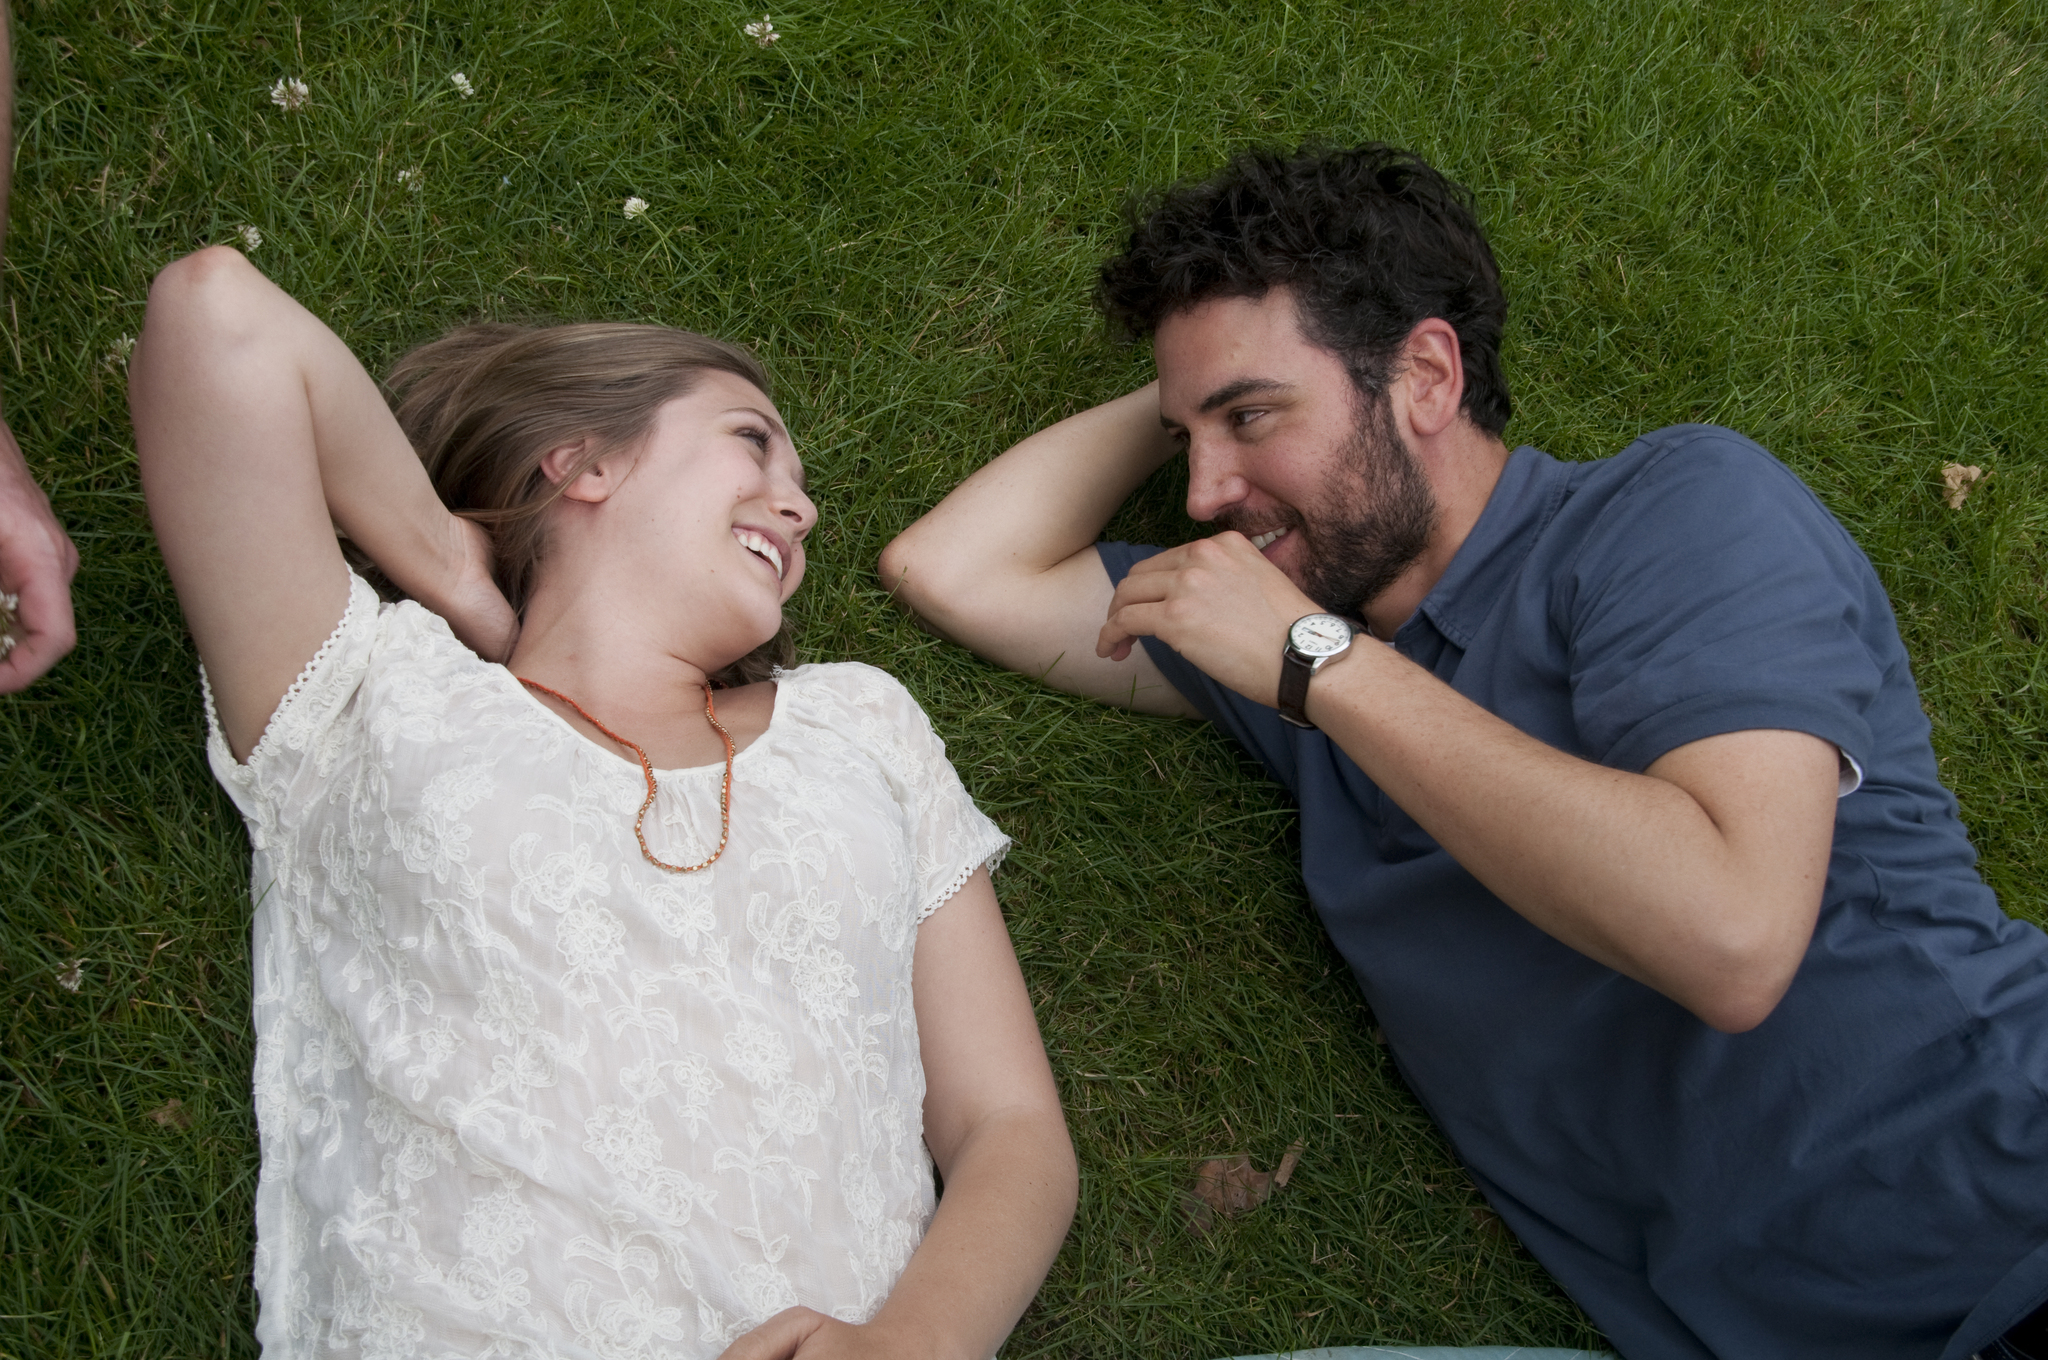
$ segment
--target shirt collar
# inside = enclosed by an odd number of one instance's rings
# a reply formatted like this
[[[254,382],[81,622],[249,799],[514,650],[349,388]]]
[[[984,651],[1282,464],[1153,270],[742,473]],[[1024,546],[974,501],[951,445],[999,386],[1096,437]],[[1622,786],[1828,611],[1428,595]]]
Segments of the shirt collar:
[[[1513,450],[1482,513],[1448,567],[1417,610],[1396,632],[1396,645],[1413,640],[1411,632],[1425,616],[1445,638],[1461,648],[1469,648],[1472,637],[1525,560],[1540,533],[1554,515],[1569,489],[1572,467],[1526,444]]]

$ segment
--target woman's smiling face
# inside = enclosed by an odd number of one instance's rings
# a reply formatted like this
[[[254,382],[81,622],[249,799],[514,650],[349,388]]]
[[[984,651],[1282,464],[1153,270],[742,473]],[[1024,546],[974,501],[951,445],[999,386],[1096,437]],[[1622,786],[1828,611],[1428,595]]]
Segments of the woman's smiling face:
[[[604,552],[622,552],[629,579],[644,587],[653,586],[686,606],[691,632],[705,631],[704,641],[736,658],[773,636],[781,625],[781,607],[801,583],[805,568],[804,542],[818,515],[804,488],[804,471],[786,428],[765,393],[736,375],[711,370],[703,374],[694,390],[661,406],[643,443],[598,475],[614,482],[600,499],[569,488],[570,500],[602,499]]]

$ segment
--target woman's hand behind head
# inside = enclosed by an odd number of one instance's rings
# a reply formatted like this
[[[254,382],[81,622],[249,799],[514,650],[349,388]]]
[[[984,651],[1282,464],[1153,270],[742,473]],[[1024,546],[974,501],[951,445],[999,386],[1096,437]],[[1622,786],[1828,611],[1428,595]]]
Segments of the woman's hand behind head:
[[[488,533],[474,522],[453,517],[448,520],[450,541],[443,551],[444,570],[434,580],[401,584],[412,597],[447,621],[457,638],[487,661],[502,662],[510,658],[521,623],[494,579],[492,545]]]

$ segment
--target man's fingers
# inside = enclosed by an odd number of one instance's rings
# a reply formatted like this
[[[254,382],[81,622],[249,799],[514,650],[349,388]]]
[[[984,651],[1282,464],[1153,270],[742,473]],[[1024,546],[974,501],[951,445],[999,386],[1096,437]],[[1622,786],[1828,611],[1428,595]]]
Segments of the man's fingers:
[[[1128,658],[1135,644],[1135,639],[1106,625],[1099,636],[1096,652],[1099,657],[1120,663]]]
[[[1113,611],[1098,635],[1097,655],[1119,661],[1128,657],[1138,638],[1157,635],[1166,607],[1163,602],[1147,601],[1128,604]]]

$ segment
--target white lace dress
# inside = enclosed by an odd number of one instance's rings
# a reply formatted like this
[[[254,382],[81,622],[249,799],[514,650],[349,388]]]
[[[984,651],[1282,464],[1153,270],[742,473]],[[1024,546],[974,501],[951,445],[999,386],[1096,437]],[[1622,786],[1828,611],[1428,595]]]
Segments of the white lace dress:
[[[809,665],[780,675],[771,724],[735,761],[730,846],[711,870],[674,876],[645,862],[630,829],[645,788],[637,763],[586,739],[416,604],[384,605],[356,578],[345,617],[281,705],[247,764],[234,762],[209,708],[211,765],[245,817],[254,853],[255,1094],[262,1150],[257,1209],[258,1334],[268,1357],[712,1357],[746,1328],[797,1302],[852,1322],[872,1316],[918,1243],[934,1206],[911,969],[917,924],[1008,845],[967,796],[921,710],[894,679],[864,664]],[[664,859],[693,863],[717,844],[720,765],[664,774],[647,839]]]

